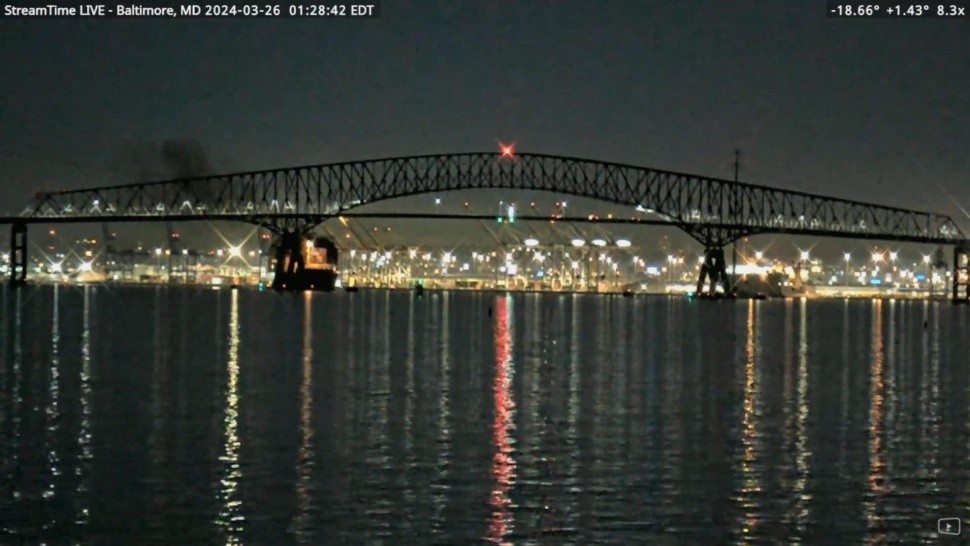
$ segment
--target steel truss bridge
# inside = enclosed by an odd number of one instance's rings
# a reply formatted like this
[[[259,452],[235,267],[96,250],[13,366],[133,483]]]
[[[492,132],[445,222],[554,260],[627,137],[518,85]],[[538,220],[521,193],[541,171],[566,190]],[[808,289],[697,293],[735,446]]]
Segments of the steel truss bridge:
[[[474,189],[497,189],[539,191],[588,198],[649,211],[653,218],[638,222],[677,226],[704,245],[706,257],[698,287],[708,275],[713,283],[727,283],[723,248],[741,238],[759,234],[777,233],[954,245],[957,270],[965,263],[967,238],[949,216],[697,175],[623,164],[552,155],[523,153],[511,156],[488,152],[426,155],[335,163],[62,191],[40,192],[19,216],[0,218],[11,226],[11,282],[22,282],[26,275],[26,232],[29,223],[231,220],[261,225],[279,235],[308,232],[331,217],[352,214],[358,207],[382,201],[421,194]],[[970,264],[953,277],[970,276]],[[576,222],[590,219],[565,217],[559,222]],[[962,287],[970,300],[970,282]],[[547,221],[549,217],[521,218]]]

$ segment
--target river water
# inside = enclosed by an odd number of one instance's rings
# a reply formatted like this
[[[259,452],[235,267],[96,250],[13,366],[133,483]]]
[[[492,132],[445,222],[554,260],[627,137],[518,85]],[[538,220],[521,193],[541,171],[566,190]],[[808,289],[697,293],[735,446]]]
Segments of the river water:
[[[548,544],[939,543],[937,519],[970,517],[970,309],[945,304],[886,300],[689,301],[682,299],[565,295],[385,292],[282,294],[224,290],[61,286],[2,291],[0,307],[0,543],[79,542],[97,544],[544,543]]]

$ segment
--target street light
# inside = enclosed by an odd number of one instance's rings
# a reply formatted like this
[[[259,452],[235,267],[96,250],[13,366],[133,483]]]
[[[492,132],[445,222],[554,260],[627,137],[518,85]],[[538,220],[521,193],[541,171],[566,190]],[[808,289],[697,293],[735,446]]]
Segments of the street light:
[[[538,245],[539,244],[539,240],[535,238],[531,237],[526,239],[525,238],[524,245],[528,247],[534,247]]]
[[[756,251],[755,254],[756,259],[759,261],[763,259],[763,251]]]
[[[801,251],[800,253],[801,261],[808,261],[810,257],[810,255],[809,251]]]
[[[928,285],[929,298],[932,298],[934,289],[933,276],[933,272],[931,264],[931,255],[922,255],[923,262],[926,266],[927,270],[926,278]]]
[[[571,240],[571,242],[572,246],[577,247],[583,247],[586,243],[585,239],[579,238],[575,238]]]
[[[619,239],[617,240],[616,241],[616,246],[620,248],[626,248],[630,247],[632,243],[629,240],[625,239]]]

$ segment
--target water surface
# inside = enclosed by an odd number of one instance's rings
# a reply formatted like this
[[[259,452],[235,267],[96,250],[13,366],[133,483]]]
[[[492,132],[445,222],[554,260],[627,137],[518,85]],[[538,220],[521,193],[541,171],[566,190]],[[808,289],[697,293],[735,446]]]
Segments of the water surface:
[[[938,543],[936,519],[970,515],[970,394],[968,308],[923,302],[818,300],[694,302],[679,299],[537,294],[429,293],[419,300],[404,292],[282,294],[224,290],[61,286],[6,290],[0,296],[0,542],[124,544],[303,543],[696,543]]]

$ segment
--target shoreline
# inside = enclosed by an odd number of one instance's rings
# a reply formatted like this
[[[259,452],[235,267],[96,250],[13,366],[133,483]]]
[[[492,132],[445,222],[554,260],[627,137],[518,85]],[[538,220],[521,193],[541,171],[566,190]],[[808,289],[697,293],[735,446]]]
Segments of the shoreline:
[[[762,297],[751,295],[740,295],[733,297],[713,297],[699,296],[692,292],[630,292],[570,290],[547,290],[492,288],[452,288],[424,287],[424,293],[460,292],[465,293],[486,293],[493,294],[502,293],[584,295],[618,297],[662,297],[709,301],[805,299],[858,300],[874,299],[889,300],[916,300],[949,302],[952,298],[941,292],[932,294],[917,292],[901,292],[883,293],[858,291],[854,293],[837,292],[827,293],[815,291],[781,296],[766,295]],[[183,288],[221,290],[245,290],[271,292],[276,292],[265,285],[262,289],[255,284],[221,285],[186,283],[109,282],[45,282],[28,283],[25,287],[55,286],[74,287],[83,287],[170,288]],[[348,293],[369,291],[412,292],[414,288],[406,287],[385,287],[355,286],[356,290]],[[348,292],[345,287],[335,288],[332,292]],[[328,291],[316,291],[324,294]]]

